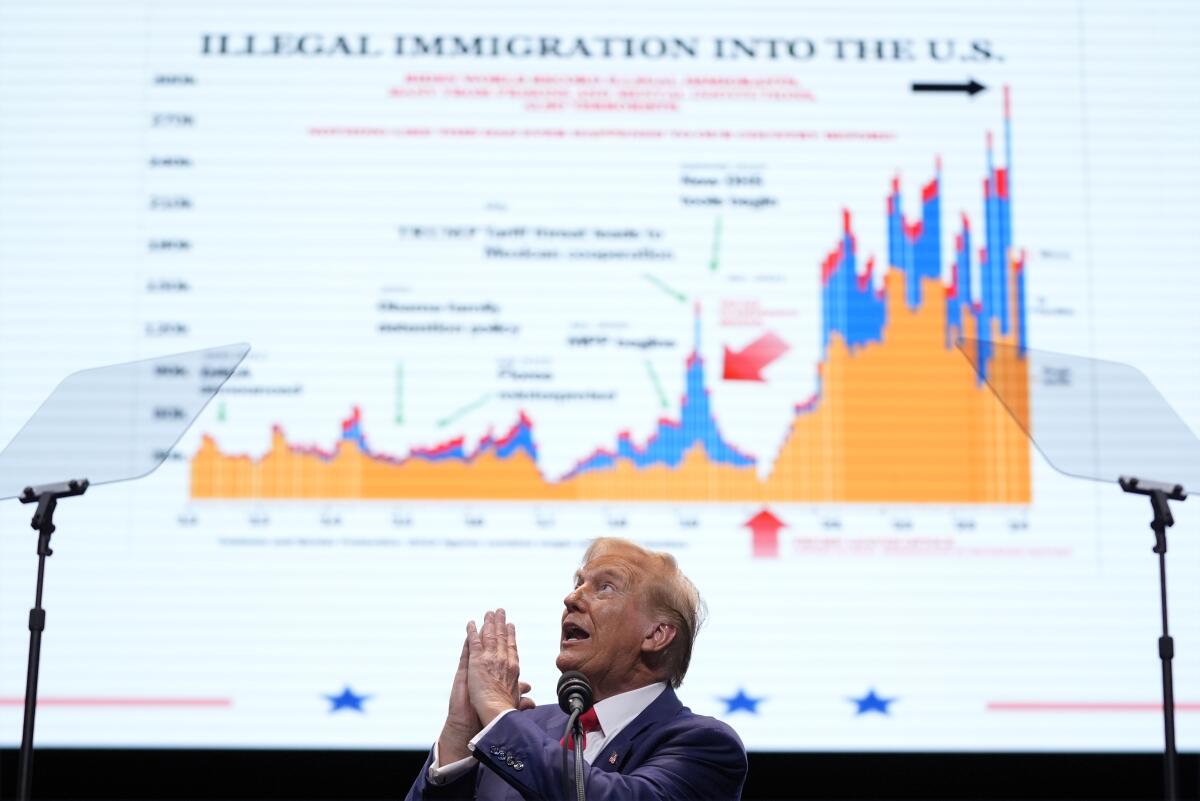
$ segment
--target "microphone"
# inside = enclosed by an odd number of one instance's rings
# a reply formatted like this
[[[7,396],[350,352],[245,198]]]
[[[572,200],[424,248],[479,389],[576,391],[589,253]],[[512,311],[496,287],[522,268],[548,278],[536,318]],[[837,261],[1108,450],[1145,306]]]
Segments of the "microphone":
[[[582,714],[593,706],[593,692],[589,681],[585,675],[578,671],[567,671],[562,674],[557,685],[557,692],[560,708],[569,715],[574,712]]]
[[[589,681],[585,675],[578,671],[565,671],[559,679],[557,687],[560,708],[568,714],[568,721],[561,743],[564,747],[562,758],[563,796],[569,800],[572,796],[568,777],[567,756],[568,747],[574,752],[575,769],[574,774],[576,792],[574,794],[576,801],[586,801],[584,759],[583,755],[585,734],[582,724],[579,720],[580,715],[590,709],[593,703],[593,692]],[[572,746],[572,728],[579,736],[578,747]]]

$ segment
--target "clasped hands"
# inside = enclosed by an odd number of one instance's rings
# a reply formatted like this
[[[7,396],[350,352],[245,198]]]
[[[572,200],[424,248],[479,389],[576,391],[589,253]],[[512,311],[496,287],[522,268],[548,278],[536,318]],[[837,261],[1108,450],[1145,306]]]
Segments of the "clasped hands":
[[[507,710],[533,708],[536,704],[524,695],[532,689],[527,683],[518,681],[520,671],[515,626],[507,621],[505,610],[501,608],[485,613],[482,628],[477,628],[475,620],[468,621],[466,636],[451,690],[448,715],[439,743],[439,763],[446,765],[470,755],[466,744],[497,716]]]

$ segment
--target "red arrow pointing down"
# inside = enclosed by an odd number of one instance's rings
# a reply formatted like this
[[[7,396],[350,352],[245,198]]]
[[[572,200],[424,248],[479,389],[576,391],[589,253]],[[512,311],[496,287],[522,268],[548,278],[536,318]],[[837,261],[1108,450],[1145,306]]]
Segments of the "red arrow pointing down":
[[[764,509],[742,525],[751,529],[753,556],[757,558],[776,558],[779,554],[779,530],[788,526],[765,507]]]
[[[740,351],[733,351],[727,346],[724,350],[724,369],[723,376],[724,380],[764,381],[760,371],[789,350],[789,345],[772,332],[768,332],[752,342]]]

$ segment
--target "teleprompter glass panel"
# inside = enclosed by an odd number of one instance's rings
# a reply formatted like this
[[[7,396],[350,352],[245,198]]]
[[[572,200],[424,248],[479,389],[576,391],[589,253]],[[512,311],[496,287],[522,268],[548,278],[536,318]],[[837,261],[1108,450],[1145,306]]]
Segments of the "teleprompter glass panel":
[[[64,378],[0,454],[0,500],[18,496],[27,485],[35,487],[75,479],[87,479],[94,485],[142,477],[157,468],[200,412],[233,373],[251,348],[245,344],[236,344],[78,371]]]
[[[1061,472],[1075,477],[1116,482],[1122,475],[1183,486],[1187,489],[1200,490],[1200,441],[1143,372],[1127,364],[982,340],[960,339],[957,346],[973,365],[980,380],[987,383],[1050,464]]]

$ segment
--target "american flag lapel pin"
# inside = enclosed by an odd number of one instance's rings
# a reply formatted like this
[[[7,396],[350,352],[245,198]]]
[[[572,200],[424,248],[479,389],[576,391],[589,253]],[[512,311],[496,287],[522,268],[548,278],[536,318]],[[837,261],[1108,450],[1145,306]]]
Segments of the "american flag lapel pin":
[[[618,758],[618,754],[614,751],[609,757],[608,761],[610,765],[615,765]]]

